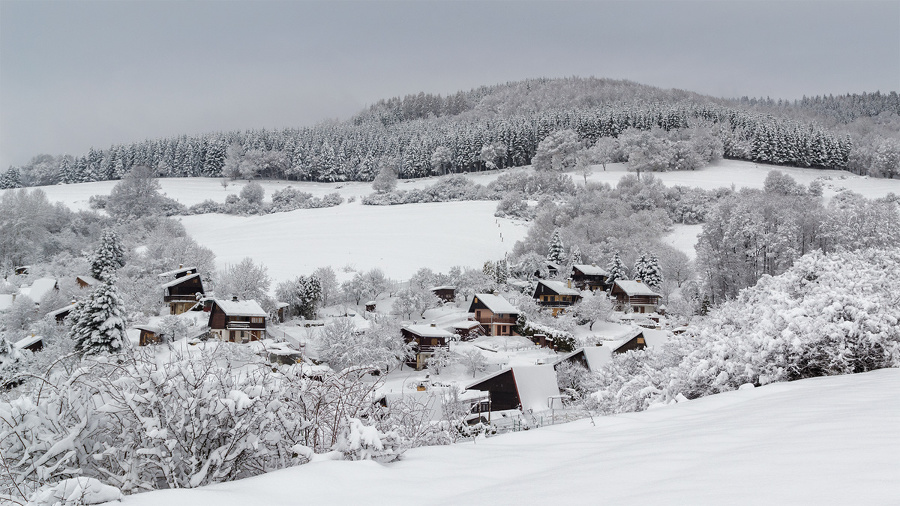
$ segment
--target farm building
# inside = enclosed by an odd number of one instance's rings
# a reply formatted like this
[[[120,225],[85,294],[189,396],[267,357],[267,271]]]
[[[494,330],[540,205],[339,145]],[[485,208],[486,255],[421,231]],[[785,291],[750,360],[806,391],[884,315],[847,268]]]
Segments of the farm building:
[[[437,286],[430,289],[433,294],[445,302],[454,302],[456,294],[456,286]]]
[[[515,335],[514,327],[515,327],[520,311],[502,297],[497,295],[481,293],[476,293],[468,311],[470,313],[474,313],[475,320],[479,322],[487,335]]]

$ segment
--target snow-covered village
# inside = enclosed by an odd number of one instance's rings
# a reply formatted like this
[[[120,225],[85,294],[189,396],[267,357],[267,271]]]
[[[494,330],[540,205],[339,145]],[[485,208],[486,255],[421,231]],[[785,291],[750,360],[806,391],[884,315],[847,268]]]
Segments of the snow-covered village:
[[[426,2],[32,2],[0,0],[0,490],[0,504],[45,506],[122,505],[463,504],[896,504],[900,493],[900,47],[900,3],[830,2],[814,14],[817,27],[836,30],[859,24],[858,46],[823,41],[803,29],[812,6],[802,2]],[[659,72],[665,52],[698,56]],[[750,50],[745,37],[762,26],[769,37]],[[625,42],[635,32],[647,34],[653,48]],[[146,59],[97,69],[129,53]],[[682,34],[708,34],[703,45]]]

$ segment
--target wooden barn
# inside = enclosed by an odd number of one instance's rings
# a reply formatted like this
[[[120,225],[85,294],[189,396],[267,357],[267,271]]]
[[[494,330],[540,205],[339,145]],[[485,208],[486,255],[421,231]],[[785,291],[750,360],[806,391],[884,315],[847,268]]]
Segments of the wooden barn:
[[[135,325],[132,327],[140,331],[139,338],[139,346],[145,346],[153,344],[158,344],[162,343],[162,337],[158,328],[151,325]]]
[[[575,287],[581,290],[588,290],[592,291],[601,290],[605,291],[609,289],[610,285],[608,281],[609,277],[609,273],[604,269],[592,264],[577,264],[573,266],[571,278]]]
[[[441,299],[442,301],[447,302],[455,302],[456,288],[455,286],[444,285],[446,286],[437,286],[430,289],[434,295]]]
[[[200,275],[196,268],[180,268],[175,270],[160,274],[159,277],[164,278],[174,278],[162,285],[164,292],[164,302],[170,307],[170,314],[174,315],[181,314],[191,309],[202,298],[205,293]]]
[[[545,280],[539,280],[532,296],[539,305],[550,309],[554,317],[576,303],[582,298],[579,290],[572,288],[570,279],[566,282]]]
[[[42,336],[38,336],[33,334],[30,336],[22,339],[13,344],[14,346],[20,350],[28,350],[32,352],[40,352],[43,348],[43,340]]]
[[[634,313],[653,313],[658,310],[661,295],[639,280],[616,280],[610,292],[611,297],[615,298],[615,304],[616,310],[621,311],[630,305]]]
[[[473,313],[475,320],[479,322],[487,335],[516,335],[514,330],[520,311],[502,297],[497,295],[482,293],[478,293],[474,295],[473,300],[468,310],[469,313]]]
[[[408,362],[409,366],[420,370],[425,367],[427,359],[433,355],[436,348],[449,348],[449,341],[453,338],[453,334],[447,331],[432,325],[406,325],[401,328],[401,333],[406,343],[415,343],[415,359]]]
[[[560,397],[555,369],[552,365],[535,365],[533,366],[518,366],[500,371],[472,383],[466,387],[466,391],[484,391],[490,394],[490,410],[497,411],[519,409],[525,412],[536,412],[551,409]]]
[[[215,299],[211,301],[209,323],[209,334],[223,341],[243,343],[260,340],[266,338],[266,313],[255,300],[238,300],[236,296],[229,300]]]

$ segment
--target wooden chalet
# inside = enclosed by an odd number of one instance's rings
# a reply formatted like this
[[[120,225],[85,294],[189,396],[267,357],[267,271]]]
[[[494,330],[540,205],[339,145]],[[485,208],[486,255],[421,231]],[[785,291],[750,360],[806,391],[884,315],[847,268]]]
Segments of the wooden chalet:
[[[54,319],[57,324],[63,324],[68,316],[75,307],[75,302],[73,301],[70,305],[48,312],[46,316]]]
[[[653,313],[658,310],[661,295],[639,280],[616,280],[610,292],[611,297],[615,298],[615,306],[616,310],[621,311],[630,305],[634,313]]]
[[[552,365],[536,365],[532,366],[519,366],[499,371],[466,386],[466,391],[480,391],[489,392],[490,398],[490,411],[496,411],[518,409],[528,412],[535,412],[547,410],[553,408],[560,397],[555,369]]]
[[[592,291],[601,290],[605,291],[609,289],[609,273],[604,269],[592,264],[577,264],[573,266],[571,278],[575,287],[581,290],[588,290]]]
[[[365,303],[365,311],[373,313],[376,312],[376,301],[372,300],[374,301],[369,301]]]
[[[224,341],[243,343],[264,339],[266,335],[266,313],[255,300],[239,300],[235,297],[230,300],[215,299],[210,301],[209,331],[210,335]]]
[[[479,322],[484,330],[486,335],[516,335],[514,330],[520,311],[502,297],[497,295],[482,293],[478,293],[474,295],[468,311],[470,313],[474,313],[475,320]]]
[[[139,338],[139,346],[146,346],[152,344],[159,344],[163,342],[162,337],[158,328],[151,325],[135,325],[132,327],[140,331]]]
[[[164,278],[174,278],[162,285],[164,292],[164,302],[170,307],[170,314],[175,315],[183,313],[191,309],[205,294],[199,272],[194,266],[189,268],[180,268],[175,270],[160,274],[159,277]]]
[[[436,348],[449,348],[449,341],[453,338],[453,334],[433,325],[406,325],[401,328],[401,333],[406,343],[415,343],[415,360],[411,360],[407,362],[409,366],[414,367],[419,371],[425,367],[427,359],[433,355]]]
[[[570,279],[566,282],[545,280],[539,280],[532,296],[540,306],[550,308],[554,317],[576,303],[581,299],[581,294],[579,290],[572,288]]]
[[[93,277],[89,275],[80,275],[76,277],[76,284],[82,289],[92,288],[100,284],[100,281]]]
[[[609,362],[614,354],[621,354],[631,350],[637,350],[644,349],[648,346],[643,332],[638,330],[625,338],[613,341],[603,341],[599,345],[580,348],[562,357],[554,364],[554,369],[564,362],[571,362],[579,364],[592,372],[599,372],[604,365]]]
[[[562,268],[559,264],[549,261],[545,261],[541,269],[535,271],[534,276],[537,278],[542,279],[553,278],[557,276]]]
[[[456,288],[455,286],[437,286],[430,289],[433,294],[445,302],[455,302]]]

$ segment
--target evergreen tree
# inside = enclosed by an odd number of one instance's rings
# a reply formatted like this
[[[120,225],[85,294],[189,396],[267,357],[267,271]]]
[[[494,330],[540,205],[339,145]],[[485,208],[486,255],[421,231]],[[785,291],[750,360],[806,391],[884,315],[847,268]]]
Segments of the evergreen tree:
[[[633,271],[633,276],[635,280],[640,280],[646,282],[649,268],[648,263],[647,254],[642,254],[636,261],[634,265]]]
[[[549,244],[549,249],[547,259],[548,262],[552,262],[558,265],[562,265],[565,261],[564,248],[559,234],[559,230],[555,230]]]
[[[90,259],[91,269],[92,276],[100,280],[106,280],[114,275],[116,271],[124,265],[125,261],[124,252],[117,235],[113,230],[107,230],[102,233],[99,246]]]
[[[645,271],[643,281],[652,288],[658,288],[663,282],[662,272],[660,267],[658,258],[654,255],[651,255],[645,266]]]
[[[627,279],[627,273],[624,264],[621,259],[618,252],[616,252],[613,261],[608,265],[607,269],[609,272],[609,278],[608,282],[612,284],[617,280],[622,280]]]
[[[76,350],[83,354],[115,353],[123,350],[126,344],[124,305],[115,286],[115,277],[111,276],[93,290],[90,297],[78,303],[67,318],[70,324],[69,337],[74,340]]]

